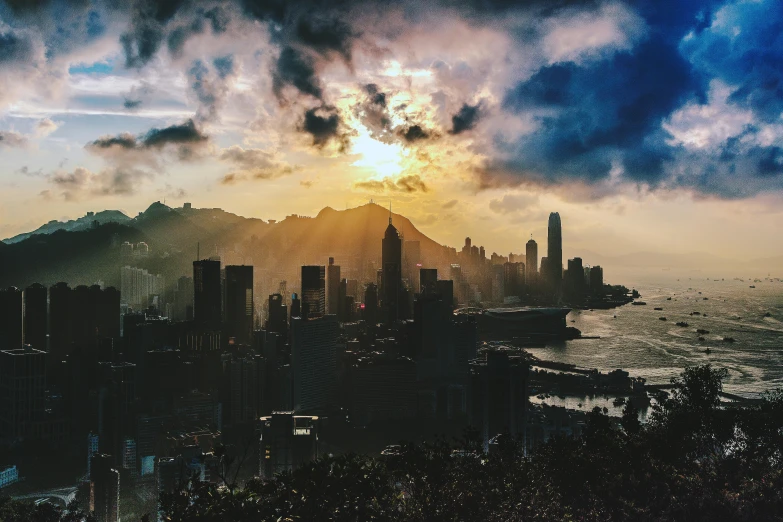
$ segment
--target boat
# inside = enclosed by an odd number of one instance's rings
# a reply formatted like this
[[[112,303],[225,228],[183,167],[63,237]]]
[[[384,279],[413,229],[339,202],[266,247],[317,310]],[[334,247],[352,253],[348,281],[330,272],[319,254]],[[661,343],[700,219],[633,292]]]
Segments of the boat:
[[[648,304],[646,302],[642,301],[635,301],[630,304],[634,305],[641,306]]]
[[[658,311],[662,311],[664,309],[661,307],[655,307],[654,310]]]
[[[756,288],[755,285],[751,285],[748,287],[754,289]]]
[[[697,328],[696,333],[700,335],[705,335],[711,333],[707,330],[703,329],[698,329]]]
[[[667,318],[665,317],[659,317],[659,320],[663,321],[667,321]]]
[[[676,326],[683,327],[687,327],[690,325],[686,322],[678,322],[677,321]]]
[[[671,297],[666,297],[668,298],[665,300],[670,301],[673,299]]]
[[[731,343],[735,342],[735,339],[731,337],[724,337],[723,340],[725,342],[727,342]]]
[[[697,311],[694,311],[693,313],[692,311],[690,315],[696,316],[701,315],[701,313]]]

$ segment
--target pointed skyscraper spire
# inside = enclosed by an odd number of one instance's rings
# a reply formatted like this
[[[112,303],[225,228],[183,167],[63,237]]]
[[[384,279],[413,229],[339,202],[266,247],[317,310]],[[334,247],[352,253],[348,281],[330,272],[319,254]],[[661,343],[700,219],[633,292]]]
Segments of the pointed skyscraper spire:
[[[392,203],[390,199],[389,206],[389,225],[393,224],[392,223]]]

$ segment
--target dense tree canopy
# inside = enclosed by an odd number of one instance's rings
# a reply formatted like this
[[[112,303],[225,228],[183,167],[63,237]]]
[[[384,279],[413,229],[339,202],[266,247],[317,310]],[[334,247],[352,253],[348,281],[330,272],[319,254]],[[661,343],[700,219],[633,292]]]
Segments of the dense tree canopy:
[[[658,405],[646,424],[640,424],[635,411],[628,405],[619,424],[596,409],[590,414],[582,437],[556,437],[525,456],[522,441],[505,438],[486,455],[477,439],[469,434],[455,443],[440,441],[423,445],[403,444],[397,454],[375,458],[353,455],[324,458],[272,481],[252,481],[241,490],[194,482],[180,492],[162,497],[163,518],[170,521],[365,521],[508,521],[613,520],[756,521],[783,520],[783,392],[769,394],[758,404],[742,407],[721,404],[719,395],[726,372],[705,366],[686,369],[673,383],[675,388],[671,398]]]

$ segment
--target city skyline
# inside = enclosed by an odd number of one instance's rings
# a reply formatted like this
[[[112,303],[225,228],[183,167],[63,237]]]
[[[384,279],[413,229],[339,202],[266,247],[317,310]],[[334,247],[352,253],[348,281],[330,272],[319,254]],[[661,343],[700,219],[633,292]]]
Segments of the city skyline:
[[[265,2],[175,3],[166,11],[139,1],[114,10],[101,2],[74,5],[47,1],[31,7],[1,3],[0,120],[0,238],[29,231],[52,219],[75,218],[90,210],[119,209],[132,216],[155,200],[226,208],[243,216],[280,220],[292,212],[311,216],[326,205],[339,209],[359,205],[371,199],[388,202],[442,244],[460,245],[462,237],[485,235],[486,248],[499,252],[518,251],[530,234],[543,239],[546,215],[555,208],[571,221],[572,243],[615,255],[639,251],[726,253],[725,237],[732,237],[737,259],[783,256],[782,244],[764,240],[782,226],[780,94],[764,86],[776,84],[778,72],[769,63],[780,51],[760,52],[780,15],[780,5],[768,0],[759,2],[687,2],[659,14],[651,2],[574,2],[550,7],[534,1],[521,6],[437,3],[422,8],[406,2],[358,6],[349,2],[332,9],[309,9],[307,2],[288,3],[283,11],[274,11]]]

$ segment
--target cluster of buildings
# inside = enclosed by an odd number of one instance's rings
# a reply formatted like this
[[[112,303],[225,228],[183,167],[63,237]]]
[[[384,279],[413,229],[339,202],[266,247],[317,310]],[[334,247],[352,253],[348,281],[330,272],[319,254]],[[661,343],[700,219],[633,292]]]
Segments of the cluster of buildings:
[[[390,220],[382,239],[382,258],[375,279],[361,284],[341,277],[341,269],[330,257],[325,265],[302,265],[299,291],[288,294],[283,281],[279,291],[263,297],[266,313],[259,318],[252,265],[222,265],[220,257],[194,260],[192,277],[181,277],[173,288],[173,300],[164,306],[153,297],[165,284],[159,277],[129,266],[121,269],[122,289],[66,285],[0,290],[0,442],[44,441],[54,448],[78,448],[84,475],[83,488],[99,521],[117,521],[124,499],[153,506],[160,493],[174,490],[191,476],[218,483],[227,481],[226,457],[230,454],[238,479],[260,476],[268,479],[318,457],[326,445],[350,444],[349,437],[334,441],[335,427],[384,429],[402,423],[451,422],[479,427],[486,444],[499,433],[525,434],[529,362],[522,351],[481,349],[481,316],[453,313],[459,304],[486,290],[520,298],[538,284],[560,291],[589,274],[583,288],[599,288],[603,283],[574,259],[563,272],[559,216],[550,217],[549,255],[537,263],[537,245],[531,239],[523,256],[487,257],[467,240],[459,265],[452,264],[448,280],[437,269],[409,263],[403,252],[403,239]],[[560,315],[525,315],[522,328],[565,328],[565,311]],[[413,283],[402,273],[418,275]]]
[[[500,303],[507,305],[548,305],[566,303],[572,306],[582,306],[588,300],[601,299],[605,293],[602,268],[598,266],[584,266],[581,258],[576,257],[563,262],[562,238],[562,226],[559,213],[550,213],[548,224],[547,255],[539,259],[538,244],[532,237],[525,245],[525,253],[505,256],[494,253],[487,259],[484,247],[473,245],[470,237],[459,252],[455,252],[456,262],[451,265],[450,275],[455,284],[455,295],[458,302],[467,304]]]

